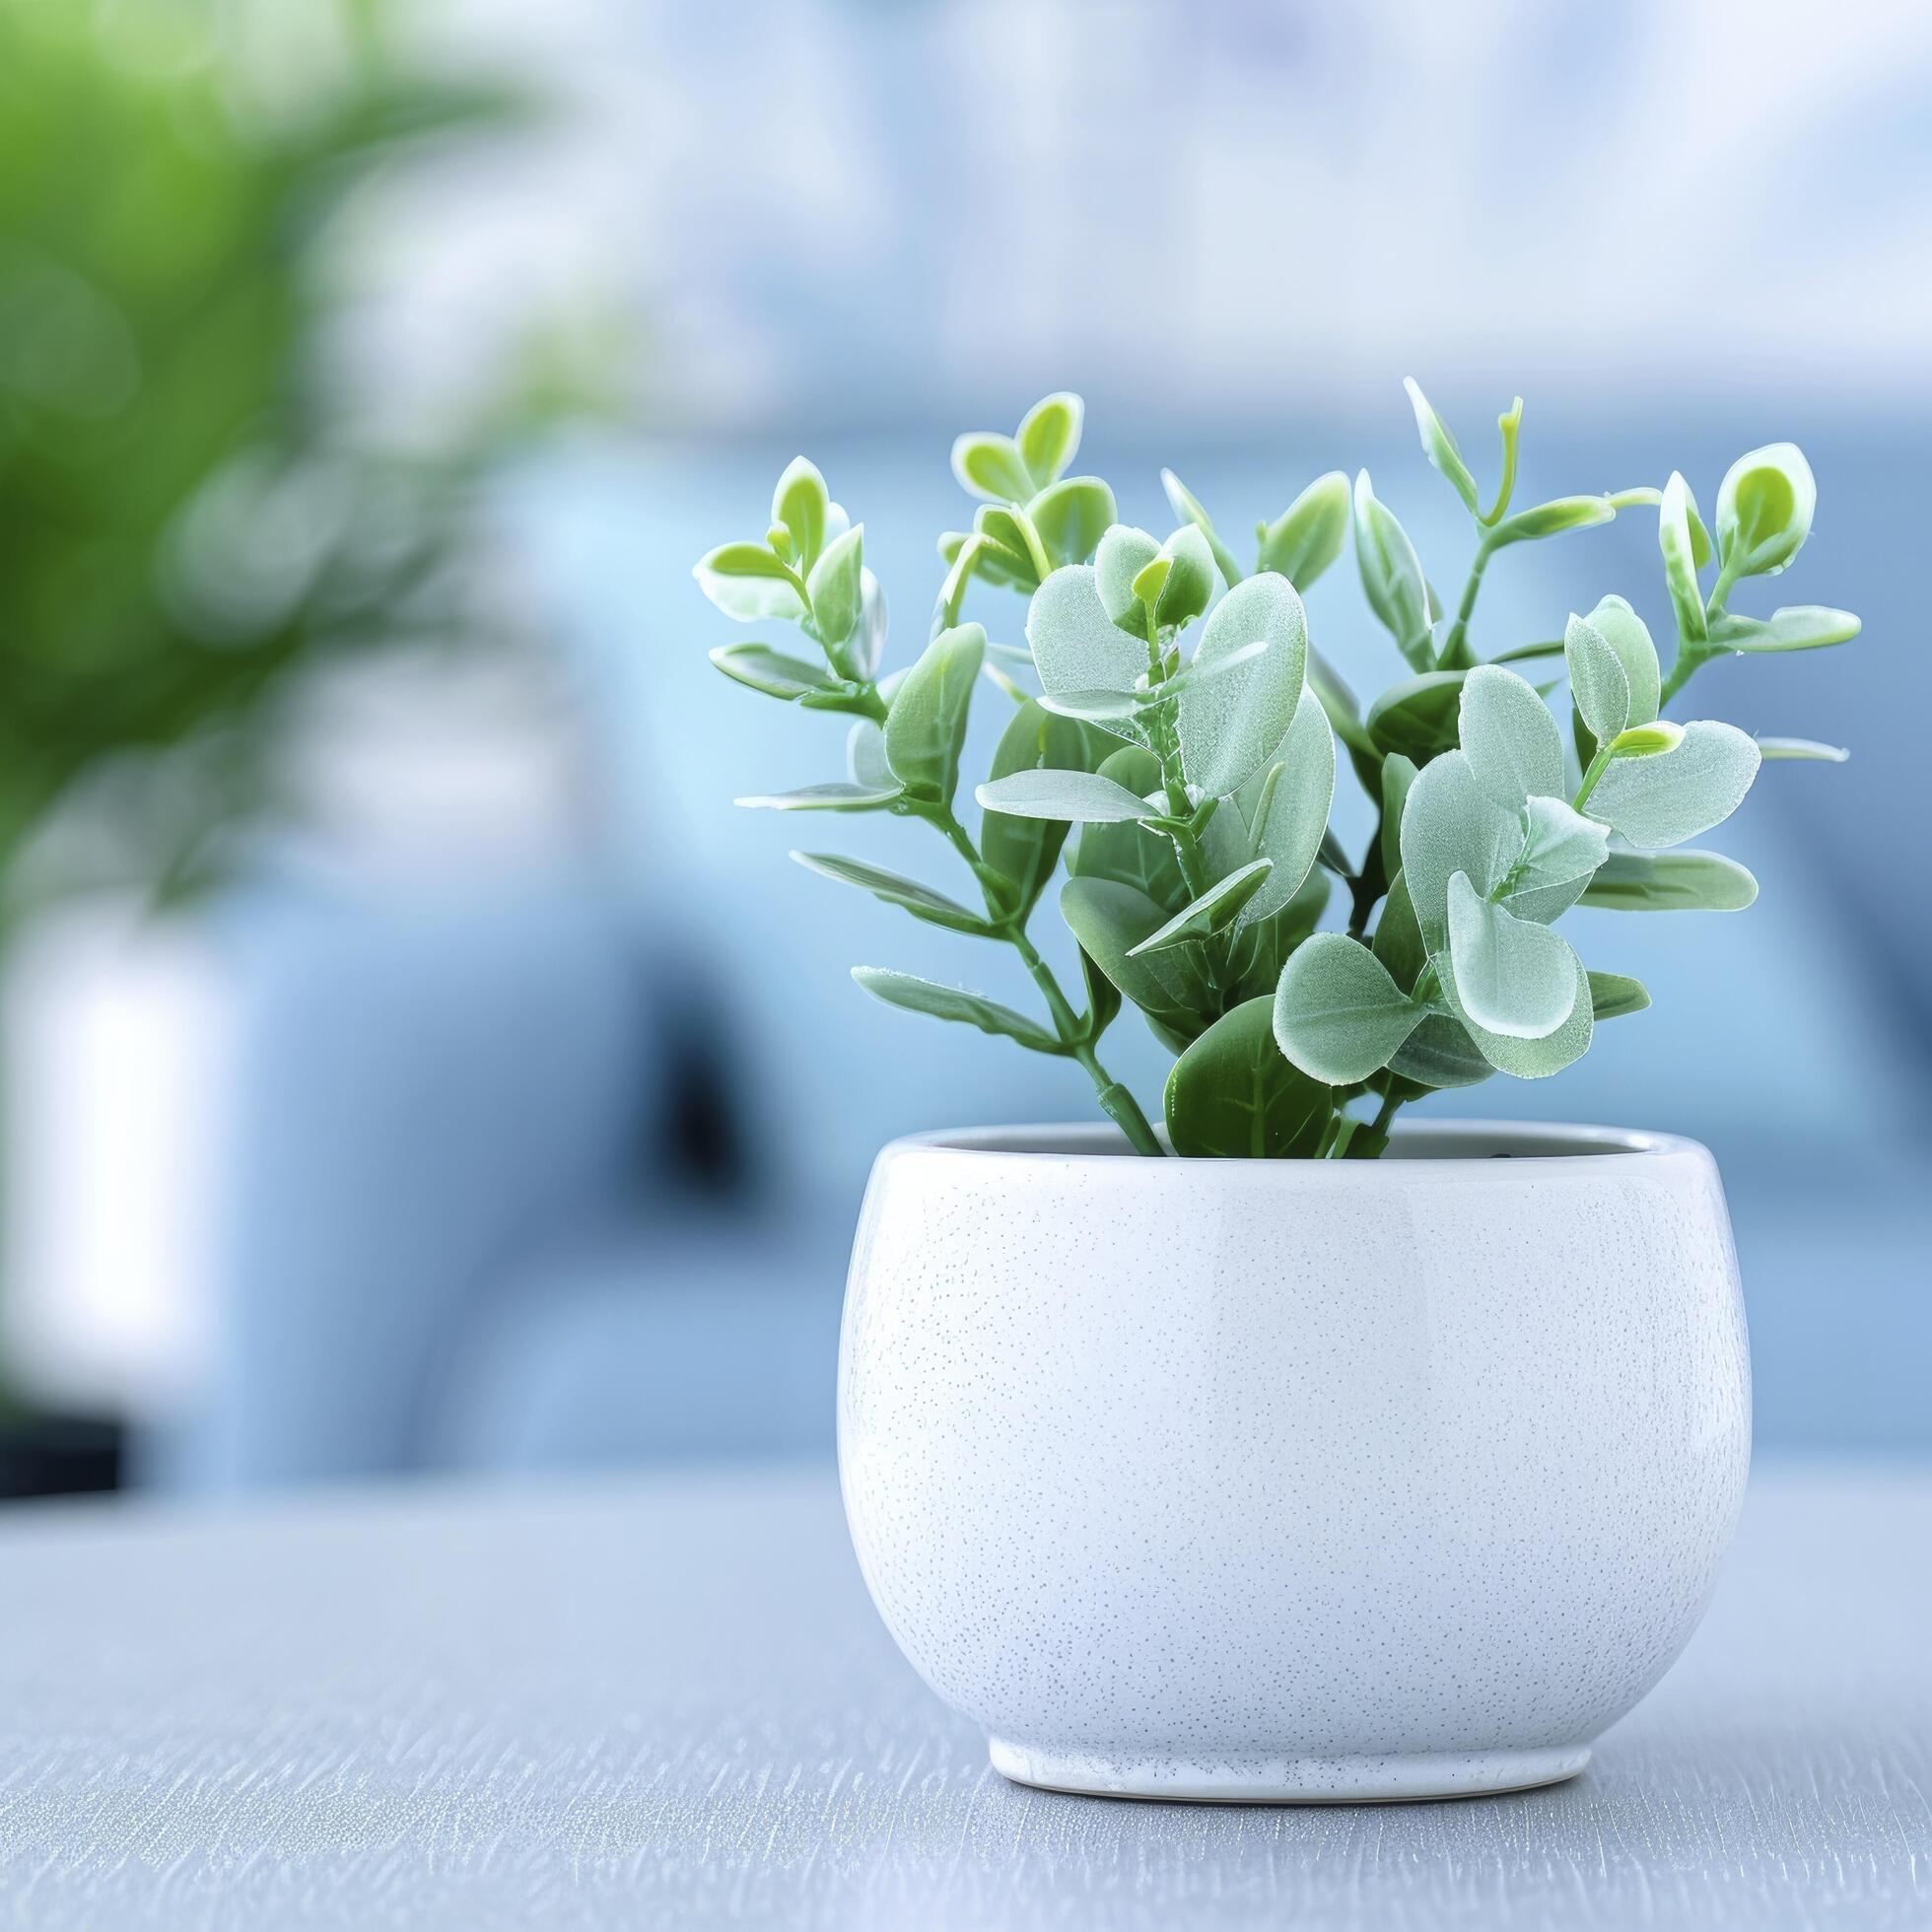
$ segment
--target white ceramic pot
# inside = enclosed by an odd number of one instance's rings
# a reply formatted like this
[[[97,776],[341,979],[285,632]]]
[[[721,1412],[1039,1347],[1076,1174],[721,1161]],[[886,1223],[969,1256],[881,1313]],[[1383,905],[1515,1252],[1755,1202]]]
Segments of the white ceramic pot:
[[[935,1692],[988,1730],[994,1765],[1022,1782],[1077,1792],[1246,1801],[1356,1801],[1501,1791],[1566,1778],[1585,1765],[1593,1740],[1657,1683],[1697,1624],[1742,1499],[1749,1456],[1750,1373],[1732,1239],[1715,1163],[1694,1141],[1606,1129],[1476,1125],[1404,1128],[1379,1163],[1136,1159],[1109,1129],[1037,1129],[921,1136],[887,1145],[873,1169],[854,1252],[841,1349],[838,1435],[847,1511],[864,1578],[893,1636]]]

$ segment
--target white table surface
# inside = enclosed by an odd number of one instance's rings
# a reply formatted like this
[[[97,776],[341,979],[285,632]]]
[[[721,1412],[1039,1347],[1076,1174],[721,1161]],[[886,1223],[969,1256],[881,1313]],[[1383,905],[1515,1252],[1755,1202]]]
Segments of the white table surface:
[[[896,1655],[862,1594],[827,1470],[758,1471],[489,1491],[430,1488],[258,1506],[224,1516],[127,1504],[25,1508],[0,1518],[0,1924],[46,1928],[703,1927],[718,1924],[909,1928],[1456,1927],[1932,1926],[1932,1471],[1855,1467],[1761,1468],[1713,1611],[1683,1662],[1572,1784],[1528,1795],[1401,1807],[1252,1811],[1138,1804],[1029,1793],[989,1771],[978,1734],[943,1710]]]

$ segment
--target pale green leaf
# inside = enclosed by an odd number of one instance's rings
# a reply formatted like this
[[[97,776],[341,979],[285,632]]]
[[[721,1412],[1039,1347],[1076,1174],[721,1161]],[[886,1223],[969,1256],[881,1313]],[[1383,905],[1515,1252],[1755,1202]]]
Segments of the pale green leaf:
[[[1242,574],[1221,540],[1208,512],[1171,469],[1163,468],[1160,475],[1163,489],[1176,519],[1200,529],[1227,586],[1232,587],[1241,581]]]
[[[1863,626],[1855,614],[1827,606],[1778,607],[1767,620],[1728,614],[1709,625],[1709,643],[1728,651],[1745,653],[1810,650],[1837,645],[1856,637]]]
[[[724,543],[706,554],[693,568],[693,576],[706,596],[728,617],[740,622],[760,622],[768,619],[794,620],[804,615],[804,606],[796,592],[787,566],[763,545],[745,542]]]
[[[853,783],[866,790],[887,790],[897,793],[902,789],[889,764],[884,733],[880,725],[869,719],[860,719],[852,726],[847,739],[847,760],[848,776]]]
[[[1560,794],[1567,789],[1562,739],[1554,719],[1534,688],[1517,674],[1495,665],[1478,665],[1465,675],[1460,698],[1460,743],[1472,776],[1490,797],[1513,810],[1530,797]]]
[[[1215,1014],[1215,996],[1203,975],[1198,948],[1181,947],[1136,956],[1130,950],[1166,921],[1166,914],[1142,893],[1115,880],[1077,875],[1064,883],[1060,900],[1063,917],[1080,945],[1108,980],[1141,1010],[1151,1024],[1184,1041],[1195,1038]]]
[[[1714,511],[1719,559],[1731,579],[1780,572],[1793,560],[1809,534],[1816,507],[1816,483],[1808,462],[1796,445],[1782,442],[1751,451],[1732,464],[1720,486]]]
[[[833,782],[802,788],[784,794],[740,796],[733,801],[741,807],[783,810],[823,810],[854,811],[878,809],[891,804],[903,795],[898,788],[871,787],[850,782]]]
[[[1131,886],[1152,901],[1157,911],[1153,926],[1186,901],[1188,895],[1171,839],[1138,821],[1087,822],[1073,850],[1068,869],[1075,875],[1112,880]],[[1116,751],[1099,765],[1100,774],[1123,786],[1134,795],[1144,796],[1160,790],[1159,762],[1146,749],[1129,746]]]
[[[1309,873],[1327,826],[1334,791],[1336,762],[1334,740],[1321,706],[1312,692],[1304,692],[1288,730],[1273,756],[1269,770],[1279,773],[1256,799],[1256,814],[1251,827],[1252,851],[1272,862],[1273,869],[1244,911],[1245,923],[1269,918],[1289,902]],[[1216,816],[1232,816],[1229,806]]]
[[[1401,753],[1388,753],[1381,761],[1379,791],[1381,807],[1380,848],[1385,877],[1393,882],[1401,868],[1400,838],[1401,824],[1408,794],[1418,773],[1418,765]]]
[[[1681,473],[1674,471],[1664,491],[1659,513],[1659,541],[1664,563],[1666,582],[1681,638],[1691,644],[1701,643],[1706,636],[1707,624],[1702,594],[1697,582],[1698,565],[1693,530],[1697,518],[1688,485]]]
[[[1539,539],[1573,529],[1595,526],[1615,519],[1616,508],[1602,495],[1559,498],[1512,515],[1495,526],[1489,539],[1492,547],[1501,547],[1518,541]]]
[[[1037,901],[1053,871],[1067,834],[1068,821],[1032,818],[997,812],[985,816],[980,835],[981,858],[1008,883],[1005,910],[1022,919]],[[993,759],[990,776],[993,782],[1029,771],[1085,769],[1088,734],[1074,722],[1054,716],[1034,701],[1021,705],[1003,730]]]
[[[1183,769],[1190,784],[1207,795],[1227,796],[1256,772],[1286,733],[1302,694],[1306,653],[1306,626],[1301,600],[1291,585],[1278,575],[1263,574],[1242,582],[1224,595],[1208,618],[1191,669],[1195,675],[1180,697],[1177,724]],[[1204,675],[1258,641],[1266,645],[1264,653],[1223,675]]]
[[[1443,952],[1434,961],[1445,999],[1485,1060],[1497,1070],[1525,1079],[1548,1077],[1565,1069],[1589,1050],[1594,1024],[1587,973],[1580,960],[1574,962],[1574,995],[1568,1017],[1551,1034],[1535,1039],[1523,1039],[1487,1030],[1473,1022],[1460,1002],[1451,958]]]
[[[893,698],[884,727],[885,751],[892,770],[910,795],[933,803],[948,804],[953,796],[971,698],[983,659],[985,633],[976,622],[945,630],[928,646]]]
[[[835,656],[858,627],[862,604],[862,554],[863,524],[854,526],[827,544],[805,580],[813,623],[820,639]]]
[[[1274,523],[1257,526],[1260,548],[1258,569],[1282,575],[1304,594],[1338,558],[1346,539],[1350,518],[1350,489],[1346,473],[1334,470],[1314,480]]]
[[[1054,572],[1032,596],[1025,631],[1044,692],[1052,698],[1101,691],[1131,693],[1147,667],[1147,646],[1110,620],[1097,587],[1094,566],[1068,566]]]
[[[1036,483],[1013,438],[984,432],[963,434],[954,443],[951,457],[953,472],[963,487],[974,496],[1000,503],[1026,503],[1036,492]]]
[[[1449,948],[1464,1013],[1475,1026],[1515,1039],[1541,1039],[1555,1031],[1567,1016],[1575,999],[1575,953],[1549,926],[1518,918],[1477,893],[1466,874],[1458,871],[1450,880],[1448,894]]]
[[[831,879],[857,887],[927,922],[950,930],[976,934],[986,932],[985,920],[964,906],[910,879],[864,862],[828,854],[816,854],[794,850],[789,856],[803,867]]]
[[[795,700],[809,693],[842,690],[820,667],[753,642],[714,648],[709,654],[710,660],[726,676],[750,688],[786,700]]]
[[[1036,491],[1044,491],[1062,476],[1078,449],[1083,424],[1083,400],[1078,394],[1059,391],[1042,398],[1024,415],[1015,438],[1018,452]]]
[[[1587,975],[1594,1020],[1598,1022],[1642,1011],[1652,1004],[1648,993],[1639,981],[1625,976],[1590,971]]]
[[[1115,522],[1117,512],[1113,491],[1103,480],[1081,476],[1055,483],[1030,502],[1027,513],[1054,567],[1089,562],[1105,530]]]
[[[1581,902],[1587,906],[1629,911],[1700,910],[1735,911],[1749,907],[1758,895],[1758,883],[1744,865],[1718,854],[1699,851],[1677,851],[1654,854],[1611,852],[1589,885]]]
[[[1403,992],[1368,948],[1339,933],[1314,933],[1289,958],[1281,974],[1272,1012],[1276,1043],[1288,1060],[1310,1077],[1334,1086],[1355,1084],[1382,1070],[1422,1018],[1425,1009]]]
[[[1390,1072],[1435,1090],[1475,1085],[1489,1077],[1493,1070],[1462,1023],[1447,1013],[1430,1013],[1421,1021],[1389,1062]]]
[[[1423,450],[1429,461],[1450,483],[1473,516],[1480,516],[1480,503],[1477,485],[1448,427],[1429,403],[1414,378],[1405,378],[1405,385],[1414,409]]]
[[[1573,702],[1586,726],[1600,744],[1611,741],[1631,723],[1632,695],[1629,682],[1619,655],[1591,622],[1573,613],[1568,618],[1565,635],[1565,660]]]
[[[1155,931],[1130,948],[1129,956],[1136,958],[1207,936],[1225,929],[1260,888],[1272,868],[1272,862],[1261,857],[1224,875]]]
[[[1462,693],[1466,670],[1429,670],[1389,687],[1370,707],[1364,728],[1376,754],[1401,754],[1420,768],[1457,743]]]
[[[1409,793],[1404,811],[1400,845],[1404,873],[1419,927],[1432,952],[1445,943],[1449,880],[1455,873],[1464,872],[1484,898],[1502,883],[1523,848],[1524,832],[1520,814],[1504,809],[1478,785],[1462,751],[1445,753],[1423,768]]]
[[[1760,748],[1749,735],[1726,724],[1700,720],[1684,725],[1684,739],[1675,750],[1648,757],[1615,760],[1606,769],[1585,804],[1590,815],[1605,821],[1635,847],[1646,850],[1674,846],[1715,826],[1737,809],[1755,778],[1760,761]]]
[[[1417,671],[1427,669],[1433,656],[1429,595],[1417,555],[1398,520],[1375,496],[1366,469],[1356,475],[1353,520],[1358,567],[1364,591],[1371,609]]]
[[[1008,1038],[1035,1052],[1061,1054],[1065,1049],[1055,1036],[1021,1014],[975,992],[932,982],[916,976],[887,969],[861,966],[852,969],[852,977],[862,989],[884,1003],[946,1020],[972,1025],[991,1035]]]
[[[1627,724],[1644,724],[1656,719],[1660,702],[1661,674],[1658,656],[1649,632],[1627,601],[1618,595],[1605,595],[1585,620],[1618,657],[1629,691]]]
[[[978,786],[976,796],[983,809],[1025,817],[1090,823],[1141,820],[1161,816],[1160,809],[1100,773],[1046,769],[1016,773]]]
[[[1849,761],[1849,749],[1804,738],[1759,734],[1757,740],[1761,758],[1768,760],[1792,760],[1826,762],[1840,764]]]
[[[1543,796],[1530,798],[1524,807],[1525,843],[1498,893],[1496,902],[1519,918],[1550,925],[1581,898],[1609,853],[1606,827],[1576,811],[1562,798]]]
[[[823,476],[802,454],[792,461],[781,475],[773,496],[772,521],[785,527],[790,536],[795,568],[806,572],[819,557],[826,541],[829,496]]]

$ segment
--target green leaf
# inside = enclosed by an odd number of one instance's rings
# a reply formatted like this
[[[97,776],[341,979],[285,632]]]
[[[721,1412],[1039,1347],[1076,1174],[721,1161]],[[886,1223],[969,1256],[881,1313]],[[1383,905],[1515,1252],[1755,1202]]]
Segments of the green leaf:
[[[861,966],[852,969],[852,977],[862,990],[886,1004],[951,1021],[972,1025],[991,1035],[1009,1038],[1035,1052],[1060,1055],[1065,1049],[1056,1037],[1022,1015],[975,992],[932,982],[916,976],[887,969]]]
[[[1632,692],[1620,656],[1589,621],[1573,613],[1568,618],[1565,636],[1565,659],[1573,702],[1582,721],[1600,744],[1612,740],[1631,723]]]
[[[741,807],[783,810],[825,810],[854,811],[878,809],[896,802],[903,794],[898,788],[872,787],[850,782],[832,782],[807,787],[782,794],[740,796],[733,801]]]
[[[1272,869],[1272,862],[1261,857],[1223,876],[1155,931],[1130,948],[1128,956],[1137,958],[1225,930],[1259,889]]]
[[[1325,910],[1331,889],[1328,873],[1318,868],[1312,870],[1286,905],[1265,919],[1238,922],[1229,957],[1241,997],[1272,996],[1287,958],[1313,932]]]
[[[948,805],[954,794],[971,698],[984,656],[985,633],[976,622],[945,630],[928,646],[893,697],[884,727],[885,752],[893,772],[912,797]]]
[[[1628,1015],[1645,1009],[1652,1003],[1647,991],[1639,981],[1625,976],[1590,971],[1587,976],[1594,1021],[1599,1022],[1612,1018]]]
[[[1263,574],[1238,584],[1222,597],[1208,619],[1179,701],[1177,726],[1183,770],[1189,782],[1207,795],[1228,796],[1257,771],[1285,734],[1296,713],[1303,687],[1307,630],[1301,600],[1291,585],[1278,575]],[[1258,641],[1267,647],[1260,655],[1222,675],[1206,675]]]
[[[1499,548],[1519,541],[1539,539],[1573,529],[1595,526],[1615,519],[1616,508],[1602,495],[1558,498],[1509,517],[1493,527],[1489,540],[1491,548]]]
[[[1406,378],[1404,384],[1412,402],[1423,449],[1428,460],[1450,483],[1473,516],[1481,516],[1477,485],[1463,458],[1453,436],[1413,378]]]
[[[1275,522],[1257,526],[1260,549],[1258,569],[1282,575],[1303,594],[1338,558],[1345,543],[1350,519],[1350,491],[1346,473],[1333,470],[1313,481]]]
[[[1518,1039],[1543,1039],[1556,1030],[1568,1015],[1575,999],[1575,953],[1550,927],[1518,918],[1477,893],[1466,874],[1458,871],[1450,881],[1448,893],[1448,936],[1463,1012],[1472,1023],[1491,1033]]]
[[[1519,815],[1500,806],[1477,783],[1462,751],[1444,753],[1421,770],[1406,800],[1400,843],[1403,870],[1420,930],[1432,952],[1445,944],[1449,881],[1456,872],[1465,872],[1484,898],[1500,886],[1523,849],[1524,833]]]
[[[818,636],[839,662],[839,649],[857,631],[863,601],[862,569],[863,524],[854,526],[830,542],[810,570],[806,583],[813,624]]]
[[[990,813],[981,825],[980,855],[1011,887],[1005,910],[1022,920],[1036,903],[1054,869],[1067,834],[1067,821]],[[1072,721],[1055,716],[1030,699],[1013,714],[997,746],[990,774],[993,783],[1019,774],[1044,770],[1084,770],[1088,747],[1085,732]]]
[[[1206,540],[1226,585],[1231,588],[1241,581],[1242,575],[1218,534],[1209,515],[1171,469],[1163,468],[1160,475],[1163,489],[1176,519],[1198,528]]]
[[[1145,895],[1123,883],[1095,877],[1075,876],[1063,885],[1060,902],[1063,917],[1086,954],[1126,998],[1141,1009],[1151,1023],[1186,1041],[1195,1038],[1215,1013],[1216,998],[1204,977],[1196,948],[1180,947],[1134,957],[1131,949],[1165,922],[1166,914]]]
[[[1447,1013],[1431,1013],[1425,1016],[1389,1063],[1389,1071],[1430,1089],[1448,1089],[1476,1084],[1489,1077],[1493,1070],[1462,1023]]]
[[[1682,742],[1685,728],[1671,721],[1657,720],[1645,724],[1634,725],[1620,732],[1604,747],[1611,758],[1648,757],[1675,750]]]
[[[989,584],[1030,591],[1037,587],[1037,579],[1030,558],[1012,555],[978,530],[971,532],[949,531],[941,533],[937,546],[940,557],[949,566],[955,566],[967,545],[972,544],[975,554],[973,569],[975,574]]]
[[[1059,480],[1078,449],[1083,426],[1083,400],[1078,394],[1058,391],[1041,399],[1024,415],[1015,438],[1018,454],[1030,476],[1035,491],[1043,491]]]
[[[910,879],[863,862],[833,855],[794,851],[789,856],[803,867],[836,881],[853,885],[927,922],[956,932],[984,935],[987,931],[986,921],[965,907]]]
[[[1513,810],[1531,796],[1557,796],[1566,791],[1566,773],[1561,734],[1545,702],[1525,679],[1496,665],[1478,665],[1465,674],[1460,700],[1459,728],[1461,747],[1475,781],[1492,799]]]
[[[1175,1063],[1166,1085],[1165,1106],[1169,1138],[1176,1153],[1185,1157],[1258,1158],[1311,1157],[1319,1146],[1335,1105],[1331,1087],[1308,1078],[1282,1057],[1273,1034],[1273,997],[1265,995],[1235,1006],[1204,1032]]]
[[[1334,741],[1318,698],[1304,691],[1286,734],[1273,756],[1268,770],[1279,776],[1259,788],[1254,799],[1255,815],[1250,828],[1252,853],[1271,860],[1273,868],[1243,913],[1248,923],[1268,918],[1291,901],[1314,864],[1332,806],[1336,765]]]
[[[884,733],[880,726],[870,719],[861,719],[853,724],[846,739],[848,777],[855,784],[866,790],[888,790],[897,794],[902,789],[889,764]]]
[[[1379,793],[1381,808],[1380,847],[1384,876],[1393,882],[1401,868],[1400,828],[1408,794],[1417,775],[1416,764],[1402,753],[1389,753],[1381,762]]]
[[[985,810],[1027,818],[1085,823],[1130,821],[1161,817],[1163,811],[1102,774],[1070,770],[1046,769],[1020,772],[978,786],[975,796]]]
[[[1816,649],[1841,644],[1859,635],[1862,620],[1850,612],[1823,606],[1795,606],[1776,609],[1768,620],[1729,614],[1709,624],[1709,643],[1731,652],[1780,652]]]
[[[1758,734],[1757,739],[1761,759],[1770,760],[1791,760],[1825,762],[1839,764],[1849,761],[1849,749],[1803,738]]]
[[[1457,743],[1462,693],[1466,670],[1430,670],[1392,686],[1371,705],[1364,726],[1377,753],[1400,753],[1420,768]]]
[[[733,541],[711,550],[693,567],[693,575],[703,592],[724,614],[740,622],[758,622],[768,619],[794,620],[804,615],[804,605],[796,593],[789,568],[763,544]]]
[[[1702,594],[1698,584],[1694,534],[1697,519],[1689,487],[1681,473],[1674,471],[1664,491],[1659,511],[1659,538],[1667,586],[1681,639],[1691,644],[1701,644],[1706,637],[1707,623]]]
[[[833,692],[844,688],[828,677],[820,667],[752,642],[714,648],[708,655],[711,660],[724,675],[750,688],[791,702],[811,693]]]
[[[1659,660],[1650,633],[1628,603],[1621,596],[1605,595],[1585,620],[1619,659],[1628,690],[1628,724],[1644,724],[1658,718],[1661,680]]]
[[[1496,902],[1521,919],[1549,925],[1579,900],[1608,854],[1608,835],[1603,825],[1578,813],[1562,798],[1531,797],[1524,806],[1525,837],[1523,850],[1510,868]]]
[[[1096,567],[1075,565],[1056,570],[1032,596],[1025,631],[1044,692],[1058,700],[1099,691],[1131,693],[1147,666],[1146,643],[1117,626],[1108,615],[1096,584]]]
[[[1816,483],[1807,460],[1795,444],[1779,443],[1748,452],[1731,466],[1720,485],[1715,510],[1718,554],[1725,578],[1730,579],[1781,572],[1795,557],[1809,534],[1816,507]]]
[[[1397,872],[1384,901],[1373,937],[1372,950],[1404,993],[1413,993],[1428,957],[1404,875]]]
[[[1709,829],[1730,815],[1749,790],[1760,763],[1760,747],[1747,734],[1726,724],[1700,720],[1684,725],[1684,737],[1677,749],[1647,757],[1620,759],[1608,765],[1586,803],[1589,814],[1606,822],[1637,848],[1652,849],[1673,846]]]
[[[1273,1010],[1274,1035],[1283,1055],[1304,1073],[1331,1086],[1353,1085],[1383,1069],[1422,1018],[1425,1009],[1402,991],[1368,948],[1340,934],[1317,932],[1289,957],[1278,984]]]
[[[1030,520],[1055,567],[1090,562],[1103,533],[1116,519],[1117,512],[1113,490],[1099,478],[1079,477],[1057,482],[1037,496],[1027,508]]]
[[[824,478],[816,467],[800,454],[790,463],[780,477],[772,502],[772,521],[785,527],[791,537],[796,569],[807,572],[820,555],[826,539],[829,497]]]
[[[1700,910],[1735,911],[1749,907],[1758,895],[1757,881],[1744,866],[1719,854],[1697,851],[1677,851],[1651,855],[1612,851],[1582,896],[1585,906],[1630,911]]]
[[[950,461],[956,478],[971,495],[1002,504],[1025,504],[1036,492],[1036,482],[1013,438],[990,433],[970,433],[960,436],[953,445]]]
[[[1073,875],[1113,880],[1131,886],[1152,901],[1158,910],[1154,925],[1186,901],[1188,895],[1171,839],[1137,821],[1088,822],[1079,837],[1068,867]],[[1139,797],[1158,791],[1161,783],[1158,759],[1141,747],[1121,747],[1098,766],[1099,773]]]
[[[1575,994],[1568,1017],[1551,1034],[1535,1039],[1522,1039],[1489,1031],[1471,1021],[1460,1000],[1451,959],[1445,952],[1434,957],[1439,980],[1445,999],[1489,1066],[1515,1077],[1530,1079],[1551,1076],[1572,1064],[1587,1051],[1594,1031],[1587,973],[1579,960],[1575,962]]]
[[[1497,653],[1489,661],[1501,665],[1527,660],[1561,656],[1563,652],[1563,641],[1559,639],[1535,642]]]
[[[1417,672],[1428,668],[1433,656],[1429,594],[1415,551],[1396,518],[1375,498],[1367,470],[1357,474],[1354,494],[1353,517],[1357,561],[1364,592],[1374,614],[1395,639],[1400,650]]]

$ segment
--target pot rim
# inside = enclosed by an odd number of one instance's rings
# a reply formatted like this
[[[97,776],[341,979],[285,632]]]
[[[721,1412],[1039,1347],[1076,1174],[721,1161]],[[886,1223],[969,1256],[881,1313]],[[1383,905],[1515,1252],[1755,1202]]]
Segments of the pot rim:
[[[1540,1169],[1589,1167],[1594,1173],[1632,1172],[1664,1156],[1711,1159],[1708,1149],[1690,1138],[1667,1133],[1591,1124],[1459,1119],[1399,1123],[1392,1129],[1389,1152],[1376,1161],[1271,1160],[1170,1155],[1158,1160],[1134,1153],[1119,1130],[1106,1123],[1048,1123],[932,1130],[898,1138],[885,1144],[879,1156],[954,1156],[1041,1165],[1146,1163],[1171,1172],[1170,1164],[1204,1166],[1237,1172],[1324,1177],[1335,1182],[1353,1175],[1362,1183],[1426,1160],[1430,1179],[1496,1177],[1498,1158],[1534,1161]]]

